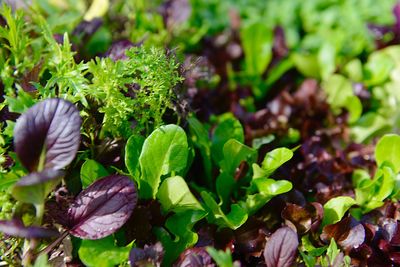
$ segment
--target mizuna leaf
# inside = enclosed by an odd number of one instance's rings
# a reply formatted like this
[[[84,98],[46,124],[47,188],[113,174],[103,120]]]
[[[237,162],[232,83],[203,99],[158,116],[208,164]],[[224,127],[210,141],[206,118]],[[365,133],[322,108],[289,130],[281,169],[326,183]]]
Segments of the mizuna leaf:
[[[289,227],[283,227],[274,232],[267,242],[264,251],[264,257],[267,267],[289,267],[292,263],[295,258],[298,245],[299,245],[298,238],[297,234]]]
[[[12,194],[14,198],[22,202],[36,204],[40,204],[44,203],[46,197],[55,187],[59,182],[64,173],[59,170],[48,169],[41,172],[34,172],[27,175],[20,179],[15,185],[12,190]]]
[[[14,130],[14,144],[16,153],[24,166],[31,172],[48,168],[57,169],[61,169],[71,163],[75,156],[79,146],[80,140],[80,134],[81,120],[78,109],[71,103],[61,99],[54,98],[52,99],[47,99],[35,105],[22,114],[16,123]]]
[[[28,239],[35,238],[49,238],[54,237],[58,235],[58,232],[54,230],[44,228],[36,226],[29,226],[27,227],[23,225],[22,221],[15,219],[14,220],[8,221],[0,220],[0,232],[2,232],[7,235],[24,238]]]
[[[78,195],[68,211],[68,215],[71,219],[70,224],[70,233],[75,236],[84,239],[99,239],[111,234],[120,228],[129,218],[137,202],[137,191],[135,185],[128,177],[120,175],[110,175],[97,181],[84,190]]]

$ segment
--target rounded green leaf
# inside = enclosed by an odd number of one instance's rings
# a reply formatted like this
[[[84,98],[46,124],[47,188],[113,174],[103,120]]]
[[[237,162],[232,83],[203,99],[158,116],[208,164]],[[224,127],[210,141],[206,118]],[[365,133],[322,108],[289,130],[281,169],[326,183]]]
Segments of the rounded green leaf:
[[[211,154],[213,159],[218,165],[224,157],[223,152],[223,148],[226,142],[231,139],[234,139],[244,144],[244,135],[243,128],[240,122],[234,117],[228,116],[221,121],[216,127],[212,139]]]
[[[240,33],[243,46],[244,52],[246,56],[245,61],[246,72],[251,76],[255,76],[260,75],[264,72],[271,60],[272,56],[272,48],[273,40],[272,27],[265,23],[259,21],[249,24],[244,24]]]
[[[257,187],[260,193],[267,195],[274,196],[288,192],[293,188],[292,183],[286,180],[278,180],[276,181],[272,179],[266,179],[262,178],[258,179],[252,180]]]
[[[382,165],[385,161],[389,163],[394,167],[394,170],[397,174],[400,170],[400,136],[398,135],[392,134],[388,134],[384,136],[383,136],[378,142],[375,149],[375,155],[376,161],[378,166]]]
[[[141,176],[139,182],[140,195],[145,198],[155,198],[161,180],[161,176],[174,172],[178,172],[185,169],[187,162],[189,152],[186,134],[182,128],[176,125],[166,125],[155,130],[144,142],[139,159],[141,170]]]
[[[183,178],[179,176],[176,176],[165,179],[162,183],[158,191],[157,197],[162,206],[165,211],[169,211],[180,212],[187,210],[204,210],[200,204],[190,191],[188,186]]]
[[[102,239],[94,240],[84,240],[83,239],[78,251],[79,257],[83,263],[87,266],[92,267],[110,267],[118,265],[126,261],[128,258],[131,247],[117,247],[112,236],[109,236]]]
[[[143,136],[132,135],[128,140],[125,147],[125,164],[129,172],[133,177],[136,181],[138,181],[140,174],[140,170],[139,159],[143,144],[144,140]]]
[[[341,220],[344,215],[351,206],[352,206],[357,203],[356,202],[353,198],[346,196],[339,196],[341,197],[336,197],[329,200],[324,206],[324,216],[322,224],[324,227],[324,225],[333,224]]]
[[[283,148],[277,148],[267,153],[263,161],[261,166],[264,172],[264,177],[268,177],[271,174],[282,165],[293,157],[293,151],[287,148],[281,147]]]
[[[362,111],[362,106],[361,102],[358,97],[354,95],[352,82],[344,76],[337,74],[332,75],[324,81],[322,86],[324,90],[328,97],[327,101],[331,106],[334,110],[339,111],[342,107],[348,110],[350,115],[349,120],[350,123],[353,123],[357,121],[361,115]]]
[[[87,159],[82,165],[80,173],[82,186],[84,188],[88,187],[88,186],[98,179],[106,176],[109,175],[108,171],[99,163],[95,160]]]
[[[307,77],[320,78],[320,67],[318,61],[318,57],[315,55],[310,54],[292,53],[291,58],[293,60],[294,64],[298,71]]]

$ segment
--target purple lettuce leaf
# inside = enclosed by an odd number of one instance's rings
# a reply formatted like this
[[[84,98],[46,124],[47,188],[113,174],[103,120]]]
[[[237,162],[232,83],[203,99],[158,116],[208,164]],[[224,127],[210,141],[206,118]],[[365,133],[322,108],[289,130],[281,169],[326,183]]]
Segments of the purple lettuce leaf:
[[[253,217],[250,217],[243,226],[237,229],[234,233],[234,239],[233,244],[236,252],[248,259],[251,257],[255,257],[257,258],[261,257],[263,251],[266,243],[266,238],[268,231],[266,228],[266,223]]]
[[[32,238],[49,238],[57,236],[59,234],[56,230],[48,229],[42,227],[34,226],[24,226],[22,222],[18,219],[14,219],[9,221],[4,220],[0,220],[0,232],[2,232],[7,235],[12,236],[23,238],[31,239]]]
[[[298,234],[306,234],[309,230],[316,231],[322,221],[323,215],[324,210],[321,204],[317,202],[312,202],[303,207],[295,204],[287,203],[281,214],[282,217],[285,221],[287,225],[292,224],[296,227]]]
[[[282,227],[272,234],[270,238],[267,242],[264,251],[264,257],[267,267],[288,267],[292,265],[292,263],[296,256],[297,248],[299,244],[297,234],[291,228],[287,227]]]
[[[113,43],[106,53],[105,56],[110,58],[114,61],[121,60],[125,60],[129,58],[126,55],[126,51],[135,46],[138,46],[138,44],[134,44],[128,40],[120,40]]]
[[[132,267],[143,266],[157,266],[157,267],[161,266],[161,264],[164,254],[164,250],[160,242],[157,242],[156,244],[149,246],[150,245],[145,245],[143,249],[139,248],[132,248],[132,249],[129,256],[130,264]]]
[[[174,266],[179,267],[214,267],[216,266],[212,259],[212,258],[206,250],[205,247],[193,247],[195,248],[190,248],[181,253],[179,260],[176,262]]]
[[[164,3],[160,6],[159,11],[160,13],[163,17],[164,23],[168,30],[172,30],[176,27],[178,27],[186,22],[189,18],[192,12],[192,8],[190,2],[187,0],[167,0],[169,1],[164,1]]]
[[[81,120],[78,109],[71,102],[56,98],[48,99],[36,104],[20,116],[16,123],[14,130],[14,144],[16,153],[24,166],[31,172],[36,171],[40,168],[47,169],[61,169],[71,163],[75,156],[80,143],[80,134]],[[43,166],[38,166],[39,162],[43,162]]]
[[[400,4],[399,2],[394,6],[392,11],[395,18],[395,22],[394,27],[395,32],[398,33],[400,30]]]
[[[99,239],[111,234],[124,225],[131,215],[137,203],[137,192],[136,187],[132,181],[126,176],[118,175],[111,175],[98,180],[80,193],[70,207],[67,214],[70,219],[69,226],[69,232],[75,236],[84,239]]]

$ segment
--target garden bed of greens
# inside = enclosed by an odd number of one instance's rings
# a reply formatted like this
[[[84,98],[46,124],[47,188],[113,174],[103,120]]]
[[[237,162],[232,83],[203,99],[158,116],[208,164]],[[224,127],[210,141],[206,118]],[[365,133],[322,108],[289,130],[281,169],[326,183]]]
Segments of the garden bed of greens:
[[[294,266],[400,266],[400,4],[393,0],[350,0],[344,1],[308,0],[226,0],[130,0],[62,0],[6,0],[0,7],[0,266],[220,266],[224,267],[245,266],[289,267]]]

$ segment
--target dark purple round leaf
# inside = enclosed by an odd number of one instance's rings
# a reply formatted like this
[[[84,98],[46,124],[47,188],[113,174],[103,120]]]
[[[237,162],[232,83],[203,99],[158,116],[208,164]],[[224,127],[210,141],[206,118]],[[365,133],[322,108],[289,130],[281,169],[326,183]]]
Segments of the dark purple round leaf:
[[[16,123],[14,130],[14,144],[16,152],[23,165],[31,172],[36,171],[41,157],[43,157],[44,169],[61,169],[71,163],[75,156],[79,146],[80,140],[80,134],[81,120],[78,109],[71,103],[62,99],[55,98],[51,99],[47,99],[33,106],[20,116]]]
[[[84,239],[97,239],[102,238],[113,233],[121,227],[129,218],[137,202],[137,191],[134,184],[128,177],[120,175],[111,175],[98,180],[80,193],[76,198],[74,202],[68,210],[68,215],[70,219],[70,233],[75,236]]]
[[[58,235],[57,231],[40,227],[34,226],[25,227],[21,221],[16,219],[10,221],[0,220],[0,231],[7,235],[13,236],[30,239],[33,238],[49,238],[54,237]]]
[[[296,256],[297,248],[299,244],[297,234],[291,228],[287,227],[282,227],[272,234],[270,238],[267,242],[264,251],[264,257],[267,267],[289,267],[292,263]]]

